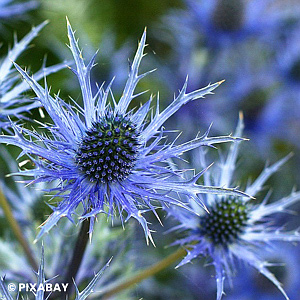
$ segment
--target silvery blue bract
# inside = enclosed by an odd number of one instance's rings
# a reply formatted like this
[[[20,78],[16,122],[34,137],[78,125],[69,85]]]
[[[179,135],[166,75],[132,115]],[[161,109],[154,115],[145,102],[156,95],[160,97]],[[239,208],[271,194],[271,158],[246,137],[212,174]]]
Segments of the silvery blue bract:
[[[0,127],[7,127],[9,122],[8,117],[14,117],[23,118],[22,113],[29,111],[34,108],[39,107],[41,104],[25,97],[23,93],[31,88],[26,82],[19,82],[19,76],[13,68],[13,61],[15,61],[22,52],[26,50],[30,42],[37,36],[40,31],[48,22],[44,22],[35,27],[20,41],[15,40],[15,44],[11,50],[9,50],[8,55],[0,60]],[[45,76],[58,71],[65,67],[63,63],[46,68],[44,67],[34,75],[34,79],[38,81]]]
[[[38,2],[36,1],[29,1],[21,3],[14,2],[13,0],[0,0],[0,19],[7,19],[18,16],[21,16],[28,11],[32,10],[38,7]]]

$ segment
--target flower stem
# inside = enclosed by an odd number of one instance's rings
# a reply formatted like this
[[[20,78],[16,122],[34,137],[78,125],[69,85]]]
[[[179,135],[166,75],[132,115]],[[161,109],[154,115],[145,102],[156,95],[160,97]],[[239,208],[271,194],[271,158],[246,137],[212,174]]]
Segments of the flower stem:
[[[27,241],[23,234],[21,229],[18,223],[14,217],[9,204],[1,189],[0,190],[0,205],[2,208],[5,216],[16,238],[22,247],[29,262],[33,269],[36,271],[38,270],[38,266]]]
[[[62,282],[64,283],[68,283],[69,284],[66,293],[69,296],[72,292],[73,288],[73,279],[75,280],[78,271],[82,261],[84,254],[89,238],[89,233],[90,219],[86,219],[82,222],[81,226],[80,231],[77,238],[73,253],[72,258],[68,266],[67,272]],[[63,299],[67,299],[64,297],[67,295],[63,295]]]
[[[107,300],[112,296],[126,289],[131,287],[131,286],[140,282],[147,278],[152,276],[168,267],[174,263],[178,260],[186,255],[186,249],[180,248],[175,252],[174,252],[159,262],[152,266],[138,272],[132,276],[124,280],[120,280],[120,281],[113,284],[104,289],[101,293],[103,296],[102,300]]]

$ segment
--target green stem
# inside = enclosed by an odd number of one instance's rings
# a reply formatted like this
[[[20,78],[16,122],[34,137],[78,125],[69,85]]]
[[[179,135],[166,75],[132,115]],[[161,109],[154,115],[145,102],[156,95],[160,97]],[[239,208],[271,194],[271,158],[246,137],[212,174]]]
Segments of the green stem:
[[[66,299],[66,296],[70,296],[73,290],[73,282],[76,278],[76,276],[81,264],[89,238],[89,236],[90,218],[89,218],[83,221],[74,247],[73,254],[71,261],[69,263],[68,268],[63,280],[63,283],[68,283],[69,285],[67,291],[66,295],[63,295],[61,295],[61,299]]]
[[[0,190],[0,205],[2,208],[5,216],[16,238],[22,247],[29,262],[33,269],[36,271],[38,270],[38,266],[32,254],[32,252],[26,239],[25,238],[19,225],[14,217],[9,204],[1,189]]]
[[[105,300],[109,299],[112,296],[132,286],[133,285],[138,283],[149,277],[150,277],[163,270],[171,265],[181,258],[183,258],[186,254],[186,249],[182,248],[178,249],[178,250],[154,265],[150,267],[138,272],[134,275],[124,280],[120,280],[120,281],[109,286],[104,290],[102,291],[103,297],[102,299]]]

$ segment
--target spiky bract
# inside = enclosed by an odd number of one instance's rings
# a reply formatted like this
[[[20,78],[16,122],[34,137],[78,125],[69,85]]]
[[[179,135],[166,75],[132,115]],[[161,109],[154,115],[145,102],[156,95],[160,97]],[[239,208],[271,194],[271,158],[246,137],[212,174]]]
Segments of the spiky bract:
[[[1,60],[0,65],[0,127],[7,127],[8,123],[8,117],[14,116],[22,119],[22,113],[23,113],[32,109],[40,106],[40,103],[32,101],[32,100],[25,97],[23,93],[31,88],[26,82],[19,82],[19,76],[16,71],[12,69],[13,65],[12,61],[15,61],[22,52],[26,50],[30,42],[37,36],[40,31],[48,22],[44,22],[35,27],[20,41],[15,40],[14,47],[9,51],[7,56]],[[38,81],[45,76],[58,71],[65,67],[65,64],[59,64],[47,68],[44,67],[34,75],[34,79]]]
[[[0,0],[0,19],[2,19],[6,20],[12,18],[23,16],[26,12],[34,9],[38,7],[38,5],[39,5],[37,1],[18,2],[13,0]]]

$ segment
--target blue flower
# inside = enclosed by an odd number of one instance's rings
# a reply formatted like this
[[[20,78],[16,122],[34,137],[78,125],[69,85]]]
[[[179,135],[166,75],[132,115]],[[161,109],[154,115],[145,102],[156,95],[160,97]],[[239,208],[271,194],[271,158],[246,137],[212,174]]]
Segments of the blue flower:
[[[217,0],[207,1],[201,1],[187,0],[187,10],[172,10],[162,21],[158,38],[163,44],[167,44],[171,50],[166,57],[168,63],[163,66],[162,78],[172,89],[177,86],[188,73],[191,78],[189,85],[190,89],[203,84],[207,80],[211,81],[217,77],[226,78],[227,83],[219,90],[217,99],[205,103],[201,110],[193,104],[185,108],[183,113],[190,116],[189,121],[196,124],[207,125],[213,120],[218,133],[231,128],[236,115],[240,109],[246,110],[245,119],[248,130],[256,129],[256,118],[262,108],[264,97],[270,87],[271,79],[265,69],[267,56],[272,50],[267,42],[265,36],[273,36],[280,22],[286,15],[268,1],[245,1],[235,0],[221,1]],[[203,109],[206,114],[200,114]]]
[[[180,223],[175,229],[186,232],[187,236],[174,242],[188,248],[186,256],[177,267],[184,265],[197,257],[205,257],[211,260],[216,272],[217,294],[217,299],[221,300],[224,289],[224,278],[231,280],[236,271],[236,262],[243,262],[248,264],[256,269],[273,283],[282,293],[288,299],[287,295],[276,278],[268,269],[269,263],[260,258],[266,249],[271,250],[275,241],[294,242],[300,241],[300,235],[298,231],[284,231],[274,225],[275,219],[271,217],[274,214],[287,212],[286,208],[300,200],[300,192],[292,192],[290,195],[277,201],[267,204],[270,192],[261,204],[254,205],[244,197],[218,196],[207,194],[205,200],[209,214],[205,213],[192,203],[191,211],[183,210],[178,207],[171,207],[169,211]],[[219,165],[219,170],[212,168],[204,172],[204,182],[208,185],[213,183],[219,186],[230,187],[232,183],[238,151],[239,143],[235,143],[231,148],[226,158]],[[265,168],[255,181],[247,186],[246,193],[256,195],[262,188],[267,179],[274,173],[287,161],[288,156],[274,164]],[[241,118],[235,134],[241,135],[243,127]],[[205,153],[201,151],[200,156],[201,166],[205,165]]]
[[[262,1],[256,0],[252,1],[232,0],[224,1],[220,0],[204,1],[186,0],[187,4],[190,11],[193,16],[192,21],[194,28],[198,27],[199,31],[203,33],[208,46],[215,47],[227,47],[237,42],[242,41],[252,36],[264,36],[278,28],[280,22],[285,16],[278,8],[274,8],[270,0]]]
[[[15,41],[14,47],[9,51],[7,56],[1,60],[0,65],[0,127],[6,127],[8,124],[8,116],[21,118],[23,113],[32,109],[40,106],[40,104],[25,97],[22,93],[30,89],[30,86],[25,82],[19,82],[19,76],[16,71],[12,67],[12,61],[15,61],[18,57],[28,46],[32,39],[36,37],[40,31],[48,22],[44,22],[35,27],[19,42]],[[48,68],[44,67],[34,75],[35,80],[39,80],[45,76],[58,71],[66,66],[63,64],[59,64]]]
[[[129,109],[132,100],[142,93],[134,94],[137,82],[152,71],[138,75],[138,69],[142,58],[145,45],[146,33],[141,38],[122,97],[117,103],[113,96],[110,104],[107,97],[111,94],[112,81],[105,90],[101,85],[93,95],[90,79],[90,72],[94,64],[95,55],[86,66],[70,25],[68,22],[68,31],[70,46],[77,69],[72,69],[78,78],[83,98],[83,108],[74,103],[73,107],[58,97],[51,97],[46,82],[45,89],[17,65],[17,69],[35,92],[39,101],[53,120],[54,125],[44,124],[47,134],[43,134],[23,128],[16,124],[12,124],[15,136],[4,135],[0,137],[1,142],[18,146],[23,150],[21,156],[27,154],[35,165],[35,169],[25,170],[20,174],[36,178],[31,182],[38,182],[59,180],[59,185],[51,192],[63,199],[56,207],[52,207],[54,212],[42,226],[38,238],[51,229],[64,216],[73,221],[72,216],[80,203],[84,211],[80,219],[91,218],[90,234],[92,233],[95,218],[98,213],[107,213],[112,216],[119,212],[122,221],[122,211],[127,213],[127,220],[132,217],[138,220],[144,229],[147,238],[151,236],[147,223],[142,214],[145,210],[152,210],[155,214],[156,202],[182,204],[172,196],[171,193],[187,194],[198,202],[198,193],[244,194],[233,189],[228,189],[198,185],[196,182],[200,174],[187,181],[178,183],[180,172],[173,172],[168,163],[168,159],[178,157],[185,152],[201,146],[208,146],[213,144],[239,140],[231,136],[215,137],[208,137],[208,132],[192,140],[180,145],[166,144],[162,124],[183,105],[212,92],[221,83],[216,83],[186,94],[187,82],[172,103],[160,113],[158,99],[155,114],[151,114],[150,106],[152,98],[138,109]],[[147,121],[150,113],[151,119]]]
[[[0,0],[0,19],[8,19],[14,17],[23,15],[25,13],[38,7],[38,2],[36,1],[29,1],[21,3],[13,3],[13,0]]]

